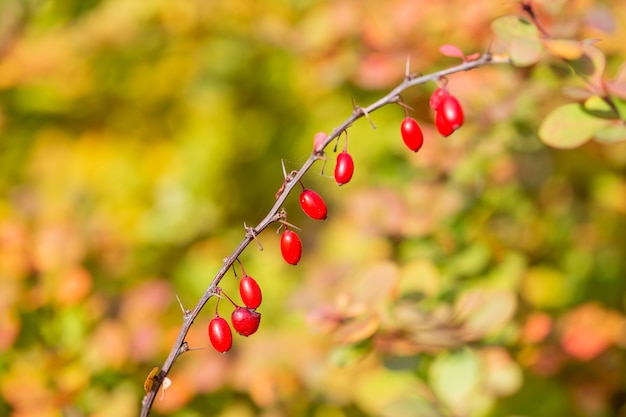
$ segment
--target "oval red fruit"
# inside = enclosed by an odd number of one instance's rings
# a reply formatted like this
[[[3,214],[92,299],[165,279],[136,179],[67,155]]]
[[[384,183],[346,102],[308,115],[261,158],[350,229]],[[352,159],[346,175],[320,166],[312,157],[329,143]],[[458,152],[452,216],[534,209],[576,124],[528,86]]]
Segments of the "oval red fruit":
[[[239,285],[240,295],[243,302],[248,308],[253,309],[258,308],[261,303],[262,299],[262,293],[260,288],[258,284],[252,277],[246,275],[241,278]]]
[[[246,337],[256,332],[260,324],[261,314],[255,311],[245,307],[237,307],[233,312],[231,316],[231,321],[236,331],[241,335]]]
[[[442,135],[447,136],[462,126],[464,119],[463,111],[461,106],[457,99],[453,96],[450,95],[441,102],[437,108],[436,124],[438,129]],[[443,125],[440,130],[437,120],[441,120],[439,124]],[[448,134],[443,133],[449,131]]]
[[[336,156],[337,157],[334,174],[335,179],[338,185],[342,185],[348,183],[351,179],[353,175],[354,169],[354,163],[351,155],[344,150]]]
[[[281,237],[281,252],[283,257],[286,262],[292,265],[296,265],[299,261],[301,257],[302,252],[302,248],[301,241],[298,235],[294,232],[286,228]]]
[[[433,111],[436,111],[439,106],[444,99],[449,96],[449,92],[444,88],[439,87],[432,94],[430,98],[429,103],[430,106]]]
[[[227,321],[221,317],[217,316],[213,318],[209,324],[208,332],[211,343],[216,350],[222,353],[224,353],[230,350],[232,346],[232,333],[229,325]]]
[[[310,217],[317,220],[322,220],[326,219],[327,215],[327,207],[324,201],[319,194],[312,190],[304,189],[300,196],[300,204],[304,212]]]
[[[412,118],[406,117],[403,121],[401,125],[401,134],[404,142],[407,147],[416,153],[420,149],[423,144],[423,135],[421,129],[416,121]]]
[[[435,124],[437,129],[439,133],[445,137],[446,137],[453,133],[455,131],[454,130],[450,124],[445,118],[441,112],[437,112],[435,118]]]

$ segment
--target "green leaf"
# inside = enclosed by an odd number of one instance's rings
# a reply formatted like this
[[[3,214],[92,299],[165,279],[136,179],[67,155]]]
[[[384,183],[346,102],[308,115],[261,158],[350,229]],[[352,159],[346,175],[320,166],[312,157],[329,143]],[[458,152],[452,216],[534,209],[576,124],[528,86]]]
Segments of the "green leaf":
[[[599,118],[618,119],[619,115],[614,108],[609,105],[602,97],[595,95],[590,97],[585,101],[584,106],[585,110],[589,113]]]
[[[509,53],[511,57],[511,60],[515,66],[523,67],[532,65],[539,61],[543,48],[541,43],[539,40],[519,38],[511,41],[509,45]]]
[[[568,61],[576,73],[581,76],[588,78],[594,86],[601,88],[603,83],[602,79],[606,66],[606,58],[603,52],[592,44],[583,42],[582,47],[583,54],[579,58]]]
[[[441,286],[441,278],[437,267],[430,261],[423,259],[416,259],[406,264],[401,270],[399,282],[397,288],[397,294],[401,297],[413,297],[421,295],[434,296],[438,294]]]
[[[564,95],[569,98],[576,101],[584,101],[595,94],[587,88],[582,87],[570,86],[564,86],[561,90]]]
[[[536,27],[529,21],[516,16],[504,16],[494,20],[491,25],[494,32],[499,38],[505,41],[509,41],[520,38],[531,39],[539,39],[539,33]]]
[[[453,414],[460,415],[467,415],[471,407],[472,398],[478,389],[482,376],[482,371],[479,359],[472,349],[464,349],[454,353],[445,353],[438,356],[433,363],[430,370],[430,384],[437,397],[453,411]]]
[[[484,376],[483,385],[486,390],[498,396],[503,396],[510,395],[518,391],[522,385],[523,381],[522,373],[520,365],[512,358],[509,352],[505,348],[495,346],[482,349],[479,353],[481,357],[484,371]]]
[[[594,137],[594,141],[601,143],[608,144],[626,141],[626,126],[622,124],[617,125],[609,125],[601,128],[596,131]]]
[[[512,291],[496,290],[483,290],[477,289],[464,293],[457,301],[455,305],[455,310],[457,318],[462,321],[464,329],[468,331],[470,335],[477,337],[498,329],[504,326],[511,319],[517,308],[517,300],[515,295]]]
[[[568,149],[577,147],[585,143],[594,135],[595,131],[605,125],[605,121],[588,114],[580,104],[573,103],[561,106],[552,111],[543,121],[539,130],[539,136],[544,143],[555,148]]]
[[[544,48],[539,37],[539,33],[536,27],[528,21],[515,16],[505,16],[495,20],[492,24],[492,29],[498,37],[506,43],[513,64],[517,66],[528,66],[537,62]]]
[[[351,382],[350,394],[359,407],[374,415],[384,415],[383,413],[390,405],[423,391],[423,384],[412,372],[398,371],[392,371],[381,368],[371,368],[366,372],[362,373],[359,377]]]
[[[521,290],[522,297],[530,304],[538,308],[554,308],[561,307],[569,302],[574,290],[568,280],[566,275],[560,270],[547,266],[540,265],[529,269],[524,279]]]

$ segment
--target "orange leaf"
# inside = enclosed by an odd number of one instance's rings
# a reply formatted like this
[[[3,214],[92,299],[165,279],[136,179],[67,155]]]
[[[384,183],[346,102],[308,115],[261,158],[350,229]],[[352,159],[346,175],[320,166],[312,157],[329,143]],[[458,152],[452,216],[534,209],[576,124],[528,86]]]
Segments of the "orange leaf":
[[[378,315],[373,314],[360,319],[351,320],[342,325],[336,330],[335,337],[338,343],[347,344],[357,343],[373,335],[379,327],[380,321]]]
[[[563,319],[563,329],[561,337],[561,343],[564,350],[572,356],[582,360],[589,360],[599,355],[608,348],[620,338],[625,328],[626,320],[622,315],[615,311],[605,309],[597,303],[588,303],[569,312]]]

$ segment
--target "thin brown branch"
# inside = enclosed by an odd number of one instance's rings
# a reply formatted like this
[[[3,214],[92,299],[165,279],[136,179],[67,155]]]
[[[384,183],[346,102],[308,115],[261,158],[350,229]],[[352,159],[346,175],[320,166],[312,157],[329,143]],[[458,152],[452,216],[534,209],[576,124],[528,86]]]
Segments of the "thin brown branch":
[[[163,381],[168,374],[178,357],[189,350],[185,339],[191,326],[209,299],[218,294],[218,286],[222,279],[233,264],[252,241],[272,223],[285,220],[282,208],[285,200],[304,175],[316,161],[323,158],[323,154],[314,150],[312,154],[304,163],[300,169],[290,174],[290,180],[284,182],[280,193],[276,195],[276,201],[265,217],[254,227],[246,227],[246,232],[241,242],[225,260],[222,266],[194,308],[184,314],[182,326],[170,352],[159,372],[153,380],[149,390],[143,398],[140,416],[144,417],[148,416],[155,398]],[[397,103],[400,94],[411,87],[429,82],[435,82],[448,75],[477,68],[489,64],[510,63],[508,57],[502,56],[495,56],[489,53],[484,53],[479,59],[463,63],[459,65],[426,75],[413,78],[408,76],[402,82],[383,97],[366,107],[361,107],[360,111],[356,111],[329,134],[319,149],[323,150],[343,132],[357,120],[386,105]]]
[[[529,16],[535,26],[539,31],[544,38],[548,38],[550,37],[548,33],[543,26],[539,20],[535,12],[533,7],[532,2],[528,1],[526,2],[522,2],[521,6],[523,11]]]

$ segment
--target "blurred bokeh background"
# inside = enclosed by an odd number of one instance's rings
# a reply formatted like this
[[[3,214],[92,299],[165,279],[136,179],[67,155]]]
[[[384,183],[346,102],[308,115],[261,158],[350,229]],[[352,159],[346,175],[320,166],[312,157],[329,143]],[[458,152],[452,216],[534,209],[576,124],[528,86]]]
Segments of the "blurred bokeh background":
[[[183,318],[175,295],[191,309],[244,233],[243,223],[256,224],[267,212],[282,181],[281,159],[288,170],[298,169],[311,152],[314,132],[332,130],[352,113],[352,102],[368,105],[402,80],[408,55],[414,72],[427,73],[459,62],[438,53],[441,43],[454,43],[468,53],[485,51],[494,41],[489,23],[498,16],[520,12],[515,1],[338,0],[334,1],[154,0],[1,0],[0,5],[0,417],[122,417],[138,415],[145,376],[166,358]],[[303,216],[293,195],[286,203],[289,221],[302,228],[304,258],[296,268],[282,261],[274,227],[260,235],[263,251],[252,245],[240,257],[248,273],[262,285],[261,328],[251,338],[235,337],[233,350],[224,356],[212,350],[205,329],[216,308],[212,299],[188,334],[192,350],[177,361],[170,376],[173,385],[155,399],[153,414],[181,417],[550,416],[626,416],[626,143],[602,146],[592,142],[574,150],[553,150],[540,143],[536,133],[543,115],[567,101],[560,88],[581,83],[558,61],[548,59],[530,68],[488,67],[450,77],[449,87],[464,106],[467,124],[448,139],[438,136],[427,101],[435,85],[416,87],[402,95],[427,137],[423,149],[416,155],[405,148],[398,131],[405,110],[391,105],[370,115],[376,129],[363,119],[349,129],[349,150],[356,164],[353,182],[338,188],[331,177],[335,155],[330,148],[324,172],[320,162],[305,176],[305,184],[322,195],[329,205],[329,219],[318,223]],[[536,1],[539,15],[549,29],[563,37],[598,38],[608,60],[607,72],[614,75],[626,55],[626,11],[620,1]],[[221,286],[236,297],[236,279],[229,273]],[[220,313],[228,317],[231,307],[221,302]]]

